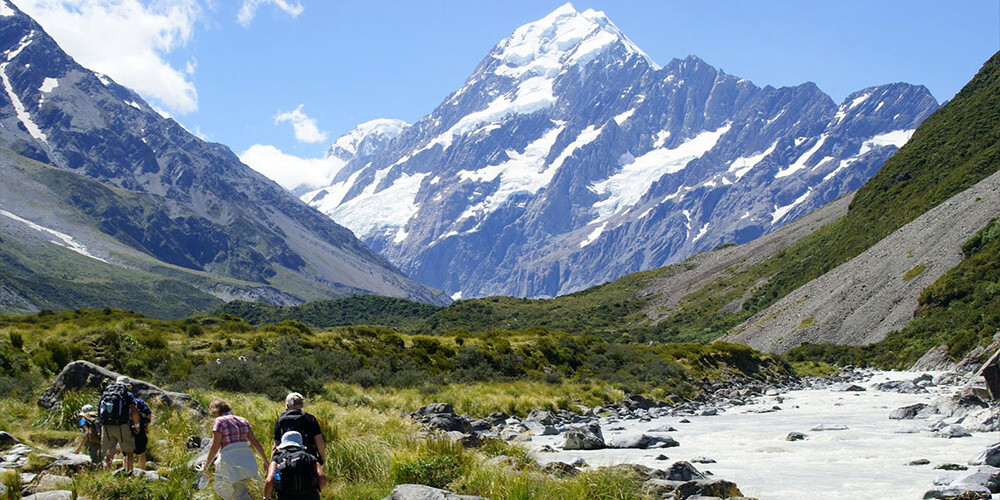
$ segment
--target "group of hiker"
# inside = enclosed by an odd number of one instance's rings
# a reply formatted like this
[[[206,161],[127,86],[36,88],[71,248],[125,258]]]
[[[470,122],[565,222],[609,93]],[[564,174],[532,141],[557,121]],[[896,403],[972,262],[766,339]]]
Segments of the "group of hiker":
[[[146,468],[146,450],[148,443],[148,430],[152,420],[152,413],[145,401],[133,395],[130,389],[131,383],[128,378],[123,376],[110,383],[106,383],[97,408],[90,404],[84,405],[79,412],[80,419],[78,425],[82,433],[80,442],[76,449],[77,454],[85,447],[93,463],[109,467],[118,450],[123,454],[125,472],[132,473],[136,456],[140,468]]]
[[[325,456],[325,442],[318,420],[312,415],[303,411],[304,397],[293,391],[285,399],[285,410],[275,422],[270,458],[255,436],[247,419],[233,414],[230,405],[224,400],[215,400],[208,406],[212,417],[212,440],[201,472],[203,476],[199,484],[207,485],[208,471],[215,464],[214,491],[225,500],[251,500],[250,484],[261,480],[254,452],[268,465],[264,487],[264,500],[319,500],[319,493],[326,484],[326,477],[322,467]],[[132,474],[135,456],[141,469],[145,468],[149,426],[152,421],[152,414],[147,404],[131,392],[130,379],[119,376],[114,382],[105,384],[98,407],[84,405],[80,412],[81,440],[76,450],[78,454],[85,446],[93,463],[109,467],[118,449],[122,452],[125,473]]]
[[[286,411],[279,416],[273,430],[270,460],[254,434],[247,419],[232,414],[229,404],[223,400],[214,400],[208,407],[214,419],[212,427],[213,436],[205,463],[204,473],[219,458],[215,466],[214,491],[225,500],[250,500],[249,486],[252,482],[260,480],[257,464],[252,452],[256,452],[264,463],[268,463],[266,477],[264,481],[264,500],[319,500],[319,492],[325,487],[327,479],[322,468],[325,456],[325,442],[319,423],[314,416],[303,411],[304,399],[301,394],[293,392],[287,395],[285,402]]]

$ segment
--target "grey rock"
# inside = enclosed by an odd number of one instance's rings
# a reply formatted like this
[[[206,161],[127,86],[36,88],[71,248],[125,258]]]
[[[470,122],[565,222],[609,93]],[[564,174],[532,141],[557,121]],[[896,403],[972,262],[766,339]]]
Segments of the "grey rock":
[[[947,438],[953,438],[968,437],[972,435],[960,425],[949,425],[941,429],[936,432],[936,436]]]
[[[555,417],[548,411],[535,409],[531,411],[525,418],[523,422],[534,422],[546,426],[550,426],[557,423]]]
[[[587,424],[573,427],[564,434],[565,441],[563,447],[564,450],[585,450],[602,449],[606,447],[603,435],[599,424]]]
[[[972,485],[985,487],[992,493],[1000,493],[1000,469],[989,466],[978,466],[969,470],[955,479],[950,485],[959,487],[963,486]]]
[[[698,469],[688,462],[684,461],[678,461],[671,465],[669,469],[665,471],[665,477],[662,478],[674,481],[683,481],[702,480],[707,479],[707,476],[698,470]]]
[[[925,403],[916,403],[916,404],[905,406],[897,409],[890,413],[889,419],[911,419],[919,417],[926,418],[931,414],[937,413],[937,409]]]
[[[785,440],[794,442],[795,441],[799,441],[803,440],[807,438],[806,434],[799,432],[791,432],[786,436]]]
[[[576,475],[579,473],[578,468],[568,463],[553,461],[543,466],[541,470],[546,473],[554,475],[558,477],[571,477]]]
[[[66,490],[56,490],[54,491],[49,491],[23,496],[21,500],[74,500],[72,491]],[[76,500],[89,500],[87,497],[76,497]]]
[[[425,427],[434,430],[446,432],[452,431],[456,431],[468,434],[473,432],[472,424],[467,420],[457,415],[453,414],[442,413],[429,416],[424,422]]]
[[[986,487],[970,486],[965,486],[957,487],[947,486],[930,490],[925,493],[923,497],[924,500],[934,499],[945,500],[988,500],[992,497],[990,492]]]
[[[663,448],[676,447],[680,444],[670,436],[650,434],[627,434],[610,437],[606,442],[608,448],[625,449],[640,449]]]
[[[907,463],[906,465],[913,466],[927,465],[931,463],[928,459],[918,459]]]
[[[57,410],[64,392],[70,390],[100,390],[103,382],[109,380],[113,381],[122,374],[116,373],[86,361],[79,360],[69,363],[62,369],[53,382],[38,401],[39,406],[49,410]],[[207,412],[201,404],[188,394],[167,391],[147,382],[130,377],[132,386],[131,392],[151,405],[163,405],[186,409],[199,416],[206,416]]]
[[[652,433],[664,433],[675,432],[678,430],[672,426],[668,425],[661,425],[648,430],[647,432]]]
[[[29,479],[26,477],[22,476],[22,480],[25,485],[22,491],[23,494],[32,494],[42,492],[58,490],[62,490],[73,485],[73,481],[70,477],[45,473],[34,475]]]
[[[969,467],[964,465],[951,463],[944,463],[946,464],[941,464],[933,468],[937,470],[956,471],[963,471],[968,470]]]
[[[0,451],[11,447],[19,443],[19,440],[10,434],[6,432],[0,431]]]
[[[988,465],[994,467],[1000,467],[1000,443],[995,443],[971,458],[968,463],[970,465]]]
[[[855,384],[843,384],[831,388],[831,392],[863,392],[867,390],[865,388]]]
[[[846,425],[840,424],[820,424],[815,426],[810,430],[814,431],[840,431],[850,429]]]
[[[690,460],[693,463],[708,464],[715,463],[717,462],[713,459],[705,457],[696,457]]]
[[[455,414],[453,407],[448,403],[432,403],[421,407],[411,414],[411,416],[418,417],[429,416],[441,414]]]
[[[458,495],[445,490],[434,488],[429,486],[413,484],[404,484],[396,486],[390,494],[382,500],[486,500],[481,497],[468,495]]]

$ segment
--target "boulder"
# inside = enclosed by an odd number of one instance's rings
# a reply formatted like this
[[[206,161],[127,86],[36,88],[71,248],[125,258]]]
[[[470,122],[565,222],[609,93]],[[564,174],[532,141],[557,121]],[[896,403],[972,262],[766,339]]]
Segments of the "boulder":
[[[453,407],[447,403],[433,403],[420,407],[410,415],[414,417],[427,416],[441,414],[455,414]]]
[[[639,409],[647,410],[657,406],[655,402],[647,398],[637,394],[629,394],[626,398],[623,404],[630,409],[634,410]]]
[[[804,440],[807,438],[806,434],[799,432],[791,432],[786,436],[785,440],[791,442]]]
[[[424,422],[425,427],[431,430],[435,430],[444,432],[455,431],[466,433],[472,433],[474,430],[470,421],[452,413],[442,413],[429,416]]]
[[[536,421],[525,420],[522,424],[528,431],[537,436],[558,435],[559,433],[558,429],[551,425],[546,425]]]
[[[969,467],[964,465],[951,463],[945,463],[934,467],[935,470],[958,471],[965,471],[969,469]]]
[[[63,393],[68,390],[93,389],[99,391],[105,381],[109,380],[113,381],[122,375],[86,361],[75,361],[65,366],[39,400],[38,405],[46,409],[54,411],[59,408]],[[132,386],[130,391],[151,405],[163,405],[179,408],[186,408],[198,416],[207,416],[207,412],[201,404],[188,394],[167,391],[147,382],[130,377]]]
[[[662,425],[648,430],[647,432],[654,433],[662,433],[677,432],[677,429],[672,426],[668,425]]]
[[[867,390],[865,388],[855,384],[842,384],[832,387],[831,390],[833,392],[863,392]]]
[[[1000,469],[989,466],[979,466],[969,470],[954,480],[949,486],[960,487],[970,485],[986,487],[991,493],[1000,493]]]
[[[954,425],[949,425],[937,431],[936,434],[937,436],[947,438],[953,438],[968,437],[972,435],[969,432],[961,426],[956,424],[952,424]]]
[[[49,470],[56,470],[68,473],[75,473],[85,469],[91,468],[93,465],[88,455],[70,453],[57,456],[55,461],[49,466]]]
[[[850,429],[846,425],[838,424],[821,424],[813,427],[811,430],[814,431],[837,431],[846,430]]]
[[[930,460],[926,459],[918,459],[910,462],[905,465],[911,466],[915,466],[926,465],[930,464]]]
[[[695,463],[706,464],[717,463],[716,460],[710,458],[704,457],[696,457],[690,460],[692,461],[690,462]]]
[[[0,450],[4,450],[13,446],[19,443],[19,440],[14,437],[9,433],[0,431]]]
[[[468,495],[458,495],[448,491],[435,488],[429,486],[414,484],[404,484],[396,486],[390,494],[382,500],[486,500],[481,497]]]
[[[707,476],[699,471],[692,465],[688,462],[684,461],[678,461],[671,465],[669,469],[665,471],[665,477],[663,478],[673,481],[684,481],[703,480],[707,479]]]
[[[875,390],[885,392],[893,392],[909,394],[926,393],[927,391],[925,388],[918,385],[912,381],[890,381],[877,384],[874,386]]]
[[[563,447],[564,450],[587,450],[602,449],[606,447],[600,425],[595,423],[573,427],[564,434],[565,440]]]
[[[1000,467],[1000,443],[996,443],[986,448],[986,449],[970,459],[968,463],[970,465],[988,465],[994,467]]]
[[[685,482],[678,487],[674,493],[674,497],[684,499],[695,497],[722,498],[726,499],[743,496],[736,484],[730,481],[722,480],[701,480]]]
[[[626,434],[624,435],[614,436],[607,440],[607,448],[626,449],[639,449],[662,448],[676,447],[680,444],[669,436],[661,435],[639,434]]]
[[[549,463],[542,467],[543,472],[554,475],[558,477],[571,477],[576,475],[580,472],[576,467],[570,464],[562,462],[555,461]]]
[[[548,411],[536,409],[531,411],[524,419],[524,423],[533,422],[546,426],[550,426],[557,423],[556,418]]]
[[[957,487],[947,486],[945,487],[937,488],[927,491],[922,499],[926,500],[930,499],[951,500],[990,500],[992,495],[986,487]]]
[[[938,413],[937,408],[924,403],[918,403],[899,408],[890,413],[889,418],[897,420],[904,419],[913,419],[918,417],[923,418],[927,418],[929,415]]]
[[[56,490],[52,491],[42,492],[21,497],[24,500],[90,500],[84,497],[74,497],[72,491],[66,490]]]
[[[69,477],[60,475],[48,474],[39,474],[29,479],[22,474],[22,480],[25,485],[21,494],[28,495],[41,492],[45,492],[65,489],[73,485],[73,480]]]

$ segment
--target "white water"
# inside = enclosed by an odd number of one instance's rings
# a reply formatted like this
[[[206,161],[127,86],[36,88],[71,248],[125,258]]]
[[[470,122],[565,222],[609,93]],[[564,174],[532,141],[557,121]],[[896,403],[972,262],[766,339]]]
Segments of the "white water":
[[[718,463],[692,464],[701,471],[711,471],[715,478],[734,481],[744,495],[765,500],[797,500],[805,498],[842,499],[921,499],[926,491],[933,488],[935,478],[960,474],[933,468],[944,463],[963,464],[1000,438],[998,433],[975,433],[970,437],[948,439],[937,437],[926,429],[930,420],[889,420],[888,415],[895,409],[920,402],[931,403],[936,397],[961,389],[953,386],[931,387],[929,394],[904,394],[874,391],[871,386],[879,382],[915,378],[915,373],[886,372],[877,374],[867,382],[856,384],[868,388],[866,392],[834,392],[830,390],[801,390],[782,394],[783,402],[768,396],[752,405],[731,408],[716,416],[661,417],[648,422],[633,420],[609,423],[601,420],[605,439],[622,434],[644,432],[663,425],[671,425],[678,431],[667,433],[680,443],[680,447],[646,450],[558,451],[554,453],[535,453],[540,462],[558,461],[569,462],[580,456],[591,466],[636,463],[663,470],[676,461],[690,461],[698,456],[713,459]],[[527,443],[535,452],[547,444],[559,450],[563,442],[563,436],[537,436]],[[820,424],[841,424],[849,428],[841,431],[811,431]],[[801,432],[809,436],[803,441],[789,442],[784,438],[791,432]],[[916,426],[924,430],[914,434],[896,434],[896,429]],[[782,410],[771,413],[747,413],[752,409],[769,408],[776,405]],[[917,459],[929,459],[930,465],[911,466],[906,464]],[[663,461],[654,460],[661,453],[670,458]],[[608,431],[615,427],[625,427],[626,431]],[[685,417],[691,423],[679,423]]]

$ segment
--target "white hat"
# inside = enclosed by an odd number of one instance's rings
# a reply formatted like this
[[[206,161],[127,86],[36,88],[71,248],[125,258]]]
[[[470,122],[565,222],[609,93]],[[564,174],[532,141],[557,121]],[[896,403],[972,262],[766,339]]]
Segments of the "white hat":
[[[296,431],[288,431],[282,435],[281,443],[276,448],[282,450],[293,447],[304,448],[301,434]]]
[[[132,384],[132,381],[126,376],[118,376],[116,379],[116,383],[119,383],[128,386]]]
[[[90,414],[96,414],[97,412],[96,408],[90,404],[86,404],[81,407],[79,413],[80,416],[86,416]]]

